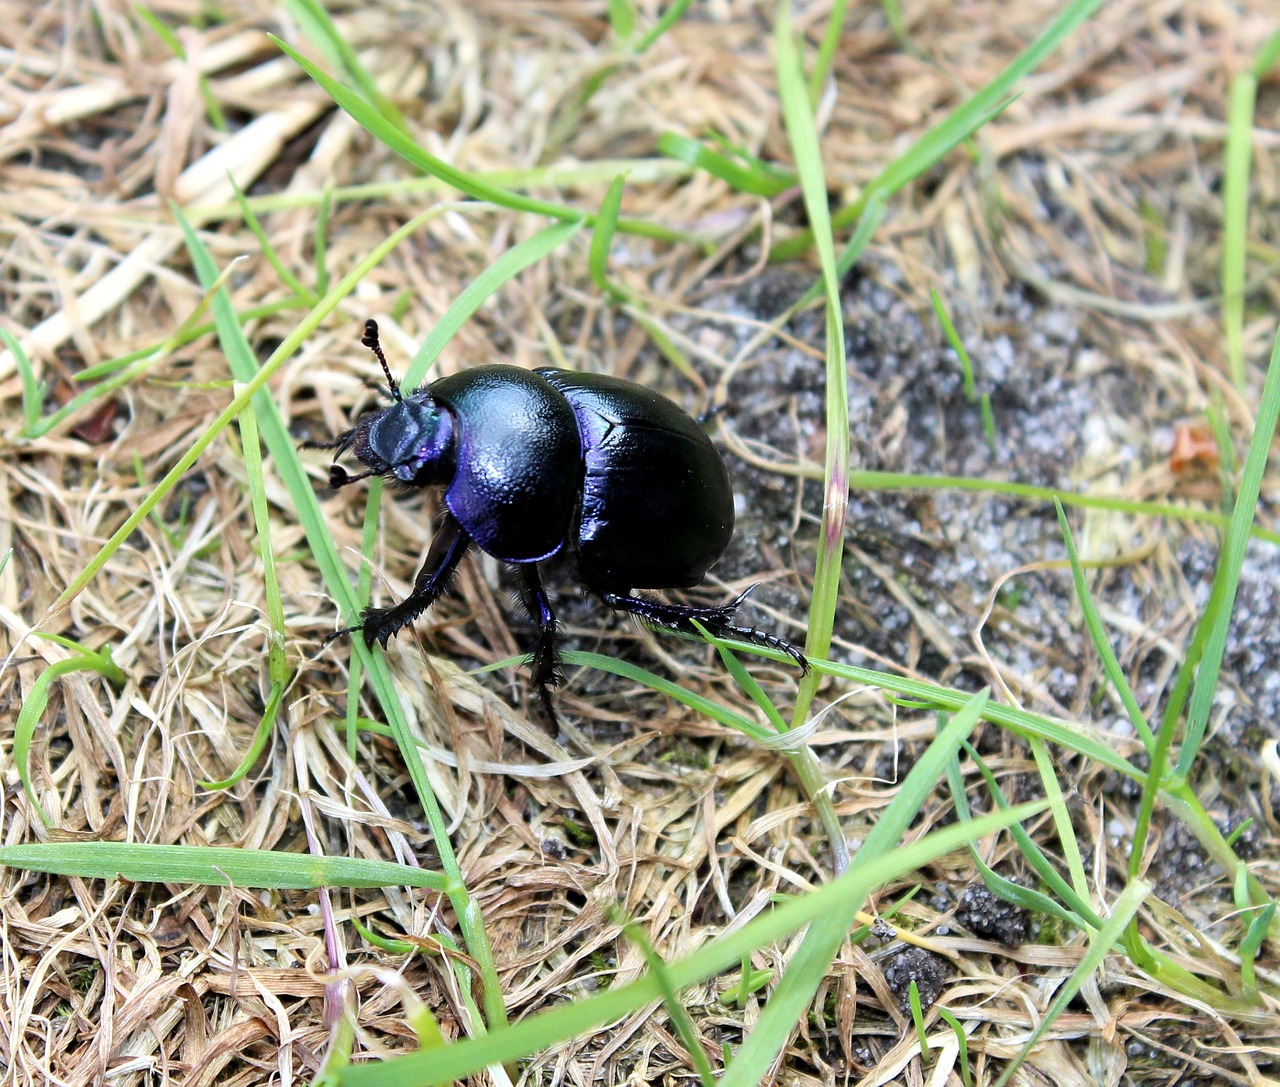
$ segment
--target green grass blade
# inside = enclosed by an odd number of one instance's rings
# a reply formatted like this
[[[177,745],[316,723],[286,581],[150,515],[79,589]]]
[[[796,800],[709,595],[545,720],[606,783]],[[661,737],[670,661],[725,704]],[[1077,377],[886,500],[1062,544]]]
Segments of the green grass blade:
[[[589,667],[639,683],[689,708],[700,716],[716,721],[757,741],[766,741],[775,735],[772,731],[722,705],[704,697],[654,673],[616,658],[582,651],[564,651],[561,656],[564,665]],[[517,667],[525,662],[522,656],[505,659],[477,670],[477,674],[507,667]]]
[[[570,207],[528,197],[497,187],[458,170],[427,152],[402,130],[391,124],[366,100],[327,74],[286,43],[273,36],[272,40],[285,53],[347,113],[363,128],[414,167],[443,181],[471,198],[511,210],[534,213],[562,220],[572,220],[581,217],[581,213]]]
[[[1253,121],[1258,81],[1250,71],[1241,71],[1233,80],[1228,104],[1227,137],[1224,154],[1221,286],[1224,334],[1229,373],[1237,389],[1245,390],[1246,382],[1243,335],[1244,315],[1248,203],[1252,155]]]
[[[787,723],[759,684],[731,651],[725,641],[714,636],[697,620],[692,621],[705,639],[715,647],[726,669],[738,685],[765,715],[776,733],[781,734],[788,732]]]
[[[815,108],[829,73],[842,36],[848,0],[835,0],[831,7],[808,85],[808,95],[811,103]]]
[[[1009,1081],[1033,1048],[1077,995],[1087,980],[1101,968],[1104,960],[1149,893],[1150,887],[1141,881],[1131,881],[1114,904],[1110,916],[1104,925],[1091,938],[1089,949],[1081,961],[1058,990],[1051,1004],[1016,1058],[1006,1066],[994,1087],[1004,1087]]]
[[[172,53],[176,57],[183,61],[187,60],[188,55],[179,38],[162,20],[143,5],[137,4],[134,8],[135,13],[145,22]],[[229,127],[219,102],[204,74],[200,73],[197,79],[198,85],[211,125],[220,132],[227,132]]]
[[[1134,729],[1150,755],[1155,751],[1156,741],[1120,665],[1088,588],[1073,536],[1061,502],[1055,499],[1055,507],[1071,567],[1077,598],[1081,606],[1087,630],[1098,654],[1105,674],[1118,695]]]
[[[688,1054],[703,1087],[714,1087],[716,1079],[696,1028],[688,1011],[680,1000],[678,989],[672,982],[670,972],[641,927],[633,921],[627,921],[623,927],[623,934],[639,948],[644,959],[648,975],[656,981],[661,992],[663,1005],[671,1022],[675,1025],[677,1034]]]
[[[1102,0],[1071,0],[1050,24],[1002,73],[967,100],[940,123],[929,130],[874,180],[854,204],[835,213],[833,223],[837,229],[854,223],[861,217],[863,205],[872,193],[888,196],[937,162],[1003,108],[1016,83],[1035,68],[1096,10]],[[813,238],[804,233],[774,246],[774,260],[792,259],[813,245]]]
[[[1080,901],[1088,901],[1089,886],[1079,845],[1073,827],[1071,815],[1055,772],[1053,761],[1043,740],[1031,737],[1029,744],[1050,806],[1050,810],[1071,878],[1072,885]]]
[[[678,992],[740,965],[743,958],[836,911],[859,905],[872,890],[904,874],[915,871],[977,837],[984,836],[1043,810],[1043,805],[1029,803],[1011,811],[986,815],[964,828],[952,826],[934,832],[804,895],[788,900],[736,930],[718,936],[692,954],[667,965],[667,984]],[[528,1017],[478,1039],[463,1040],[446,1048],[344,1070],[343,1087],[412,1087],[449,1084],[492,1066],[508,1063],[626,1016],[662,998],[662,988],[654,978],[647,976]]]
[[[278,278],[292,291],[300,297],[307,298],[310,304],[314,304],[318,299],[318,295],[306,288],[287,266],[280,257],[244,193],[233,177],[228,174],[228,180],[245,223],[257,241],[261,252],[270,263]]]
[[[610,185],[593,228],[588,255],[588,269],[592,279],[601,293],[617,301],[625,294],[611,283],[608,274],[609,254],[616,229],[625,182],[625,175],[619,175]]]
[[[807,1010],[818,987],[853,924],[863,899],[850,897],[833,904],[829,912],[816,918],[787,966],[753,1028],[721,1081],[721,1087],[749,1087],[762,1081],[772,1063]],[[949,720],[916,763],[854,857],[847,875],[838,878],[833,886],[912,847],[899,847],[900,838],[920,811],[926,799],[984,712],[988,696],[983,692],[970,699],[961,711]]]
[[[332,64],[339,66],[360,93],[389,124],[404,132],[408,132],[408,126],[402,114],[378,88],[376,82],[360,61],[355,51],[333,22],[328,12],[318,0],[285,0],[285,5],[306,37],[324,53]]]
[[[204,780],[197,782],[201,787],[213,791],[225,790],[233,787],[241,781],[253,767],[265,749],[273,732],[285,691],[285,684],[273,683],[265,706],[252,742],[237,766],[226,778],[215,780]]]
[[[870,242],[884,215],[886,208],[884,199],[874,194],[866,203],[861,217],[849,242],[836,261],[836,273],[841,282]],[[823,294],[824,283],[820,281],[811,286],[796,304],[791,308],[793,312],[804,308]]]
[[[0,847],[0,865],[45,873],[104,879],[120,878],[138,882],[274,889],[316,889],[322,887],[376,888],[406,886],[444,892],[448,880],[440,873],[372,859],[315,856],[308,854],[246,849],[95,841],[28,844]]]
[[[641,54],[649,48],[680,19],[691,4],[692,0],[674,0],[667,8],[651,29],[642,36],[635,46],[634,51],[637,55]]]
[[[1241,961],[1241,994],[1244,999],[1252,1003],[1260,1003],[1256,971],[1255,960],[1275,918],[1277,910],[1277,902],[1273,900],[1257,912],[1250,922],[1244,937],[1240,942],[1238,950]]]
[[[980,493],[991,493],[1051,503],[1058,499],[1065,506],[1112,511],[1155,517],[1165,517],[1188,523],[1199,523],[1227,527],[1229,517],[1213,510],[1197,509],[1172,503],[1141,502],[1114,496],[1081,494],[1016,482],[979,478],[858,470],[850,473],[850,490],[927,490],[950,489]],[[1280,534],[1255,525],[1250,529],[1253,537],[1280,546]],[[819,471],[803,468],[792,473],[803,478],[820,478]]]
[[[313,254],[316,289],[321,295],[328,291],[329,277],[327,262],[329,226],[333,207],[332,188],[326,187],[318,209],[314,234],[314,250]]]
[[[813,230],[821,263],[826,315],[825,419],[826,445],[823,511],[805,649],[807,656],[826,657],[829,651],[837,604],[849,486],[848,380],[843,322],[825,176],[818,135],[791,26],[791,8],[788,0],[777,7],[774,32],[778,87],[784,121],[799,176],[808,220]],[[818,676],[812,672],[801,682],[792,719],[793,727],[804,722],[818,683]]]
[[[1186,777],[1197,755],[1207,727],[1212,700],[1216,689],[1238,583],[1252,524],[1257,512],[1257,502],[1280,412],[1280,337],[1279,333],[1275,340],[1263,390],[1254,431],[1244,465],[1239,489],[1220,558],[1225,574],[1221,605],[1212,617],[1210,630],[1191,694],[1186,732],[1175,770],[1176,775]]]
[[[24,424],[23,434],[28,437],[35,436],[39,425],[44,398],[47,388],[46,383],[38,381],[28,357],[16,337],[6,329],[0,328],[0,339],[12,354],[21,383]]]
[[[1003,899],[1021,907],[1057,918],[1076,928],[1099,928],[1102,922],[1087,898],[1078,898],[1073,888],[1061,876],[1030,835],[1020,826],[1013,826],[1010,833],[1030,866],[1058,899],[1012,882],[994,871],[982,860],[976,849],[970,849],[986,887]],[[972,817],[964,790],[963,778],[957,758],[948,768],[948,779],[958,820],[964,823]],[[976,750],[966,742],[963,746],[984,779],[988,790],[998,808],[1006,811],[1010,806],[995,776]]]
[[[52,819],[39,802],[31,783],[29,769],[30,747],[41,717],[47,707],[52,683],[62,676],[81,671],[94,671],[102,675],[115,687],[122,688],[126,681],[125,675],[112,660],[109,645],[96,653],[62,639],[55,639],[64,646],[76,652],[75,656],[53,663],[38,676],[23,703],[14,726],[13,757],[22,786],[30,802],[47,828],[53,825]]]
[[[771,197],[796,185],[798,178],[793,174],[756,160],[745,164],[709,147],[700,141],[671,132],[664,132],[659,136],[656,146],[658,152],[707,173],[724,181],[737,191],[751,195]]]
[[[594,224],[594,216],[572,207],[524,196],[489,183],[455,168],[427,152],[411,138],[384,118],[360,96],[328,75],[280,39],[271,36],[272,41],[328,93],[338,105],[372,135],[414,167],[441,180],[473,199],[512,210],[537,214],[564,221],[584,220]],[[649,223],[619,219],[618,230],[673,242],[698,241],[688,234]]]
[[[1256,80],[1262,80],[1280,60],[1280,27],[1278,27],[1258,51],[1251,71]]]
[[[931,1056],[917,981],[913,977],[909,984],[908,996],[910,1013],[918,1044],[921,1066],[927,1068],[931,1063]]]
[[[565,222],[553,224],[509,249],[471,281],[452,303],[424,340],[405,374],[403,383],[406,388],[414,388],[421,384],[443,349],[486,300],[522,271],[568,242],[587,220],[576,218]]]
[[[625,46],[634,34],[636,27],[636,12],[632,0],[607,0],[607,12],[613,35],[620,46]]]
[[[977,399],[976,383],[971,359],[956,329],[949,312],[940,294],[935,287],[930,287],[930,296],[933,307],[948,343],[959,359],[962,369],[964,396],[970,404],[976,403]]]
[[[955,1016],[945,1008],[939,1006],[938,1011],[939,1017],[943,1019],[954,1032],[957,1042],[961,1080],[964,1087],[973,1087],[972,1073],[970,1069],[967,1040],[967,1036],[962,1026]]]

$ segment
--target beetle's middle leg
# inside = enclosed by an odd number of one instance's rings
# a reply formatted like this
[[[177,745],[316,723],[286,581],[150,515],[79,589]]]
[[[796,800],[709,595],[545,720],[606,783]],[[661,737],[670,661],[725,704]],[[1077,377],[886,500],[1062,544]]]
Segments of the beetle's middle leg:
[[[558,724],[549,689],[562,683],[563,679],[555,644],[556,620],[540,578],[536,563],[522,563],[518,565],[521,600],[537,628],[537,640],[530,658],[531,681],[537,689],[544,708],[553,725]]]
[[[360,630],[366,644],[371,647],[376,640],[385,649],[389,641],[400,629],[416,620],[441,595],[469,547],[471,539],[451,513],[446,512],[429,550],[427,557],[415,580],[412,592],[402,601],[388,608],[366,610],[360,624],[334,632],[326,641],[356,630]]]
[[[699,632],[694,625],[695,620],[715,637],[741,640],[782,652],[792,658],[805,673],[810,664],[800,650],[780,637],[756,628],[738,625],[735,621],[736,611],[747,595],[751,592],[752,586],[724,605],[712,607],[701,607],[673,604],[609,590],[594,585],[593,590],[610,608],[627,612],[650,624],[697,636]]]

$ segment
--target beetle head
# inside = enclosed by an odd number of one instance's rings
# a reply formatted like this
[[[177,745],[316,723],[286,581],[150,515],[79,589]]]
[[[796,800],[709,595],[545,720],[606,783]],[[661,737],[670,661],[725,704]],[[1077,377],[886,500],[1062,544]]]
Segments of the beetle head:
[[[376,322],[371,319],[366,322],[362,342],[374,352],[387,379],[387,390],[393,401],[391,405],[365,414],[358,419],[354,427],[340,435],[331,443],[319,443],[315,445],[334,449],[336,457],[351,449],[367,470],[354,476],[336,463],[330,468],[330,486],[336,488],[375,475],[391,475],[401,483],[423,486],[449,481],[454,473],[452,414],[433,399],[426,388],[406,398],[392,375],[380,346]]]
[[[349,444],[370,475],[391,475],[400,482],[417,486],[425,486],[446,481],[453,476],[453,428],[451,414],[424,391],[361,417],[352,432]],[[358,478],[347,476],[338,485]]]

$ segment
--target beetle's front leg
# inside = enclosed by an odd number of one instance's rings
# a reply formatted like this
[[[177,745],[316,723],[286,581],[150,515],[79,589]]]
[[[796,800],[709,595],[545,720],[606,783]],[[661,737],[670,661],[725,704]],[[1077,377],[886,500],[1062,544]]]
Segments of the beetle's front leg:
[[[412,593],[399,603],[387,608],[366,610],[359,625],[336,632],[329,639],[359,629],[366,644],[371,648],[376,641],[385,649],[391,638],[403,627],[413,622],[434,603],[443,592],[470,545],[471,539],[450,512],[446,512],[430,548],[422,568],[415,579]]]

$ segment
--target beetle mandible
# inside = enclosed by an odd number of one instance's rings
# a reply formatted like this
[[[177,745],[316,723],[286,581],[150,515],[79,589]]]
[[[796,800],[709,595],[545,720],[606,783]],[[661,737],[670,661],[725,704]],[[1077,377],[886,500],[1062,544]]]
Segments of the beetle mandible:
[[[696,635],[695,620],[715,636],[736,638],[786,653],[806,671],[809,663],[798,649],[773,634],[734,623],[735,613],[747,592],[716,608],[679,605],[635,595],[635,589],[681,589],[696,586],[726,549],[734,528],[733,496],[726,465],[702,428],[675,403],[639,384],[612,377],[553,368],[530,370],[503,364],[482,365],[437,380],[406,395],[392,375],[379,341],[376,321],[367,320],[362,343],[373,351],[386,377],[390,405],[362,414],[351,428],[329,441],[305,442],[308,448],[332,449],[336,458],[351,450],[366,470],[354,475],[335,462],[330,469],[330,486],[337,488],[377,475],[409,487],[443,486],[445,510],[411,594],[393,607],[367,609],[358,625],[334,632],[330,639],[359,629],[367,645],[386,644],[402,627],[415,621],[440,595],[471,544],[517,569],[522,601],[537,629],[530,676],[550,716],[554,718],[548,688],[561,682],[555,645],[556,622],[536,564],[567,549],[574,555],[583,585],[612,609],[627,612],[652,625]]]

